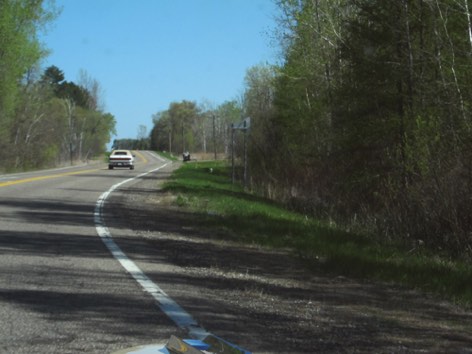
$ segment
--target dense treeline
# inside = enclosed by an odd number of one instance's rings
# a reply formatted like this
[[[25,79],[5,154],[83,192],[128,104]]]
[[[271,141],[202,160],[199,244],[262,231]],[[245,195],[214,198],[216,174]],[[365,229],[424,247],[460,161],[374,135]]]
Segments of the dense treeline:
[[[53,65],[42,72],[38,67],[46,52],[38,42],[37,33],[56,16],[52,3],[48,1],[48,7],[44,6],[43,1],[13,0],[0,1],[0,170],[24,170],[56,165],[69,162],[88,159],[104,152],[111,135],[114,131],[115,121],[112,115],[104,112],[100,100],[100,87],[97,81],[89,77],[86,72],[81,72],[79,84],[65,80],[63,72]]]
[[[113,142],[112,146],[112,150],[118,149],[135,150],[148,150],[150,149],[150,145],[149,138],[138,138],[134,139],[130,138],[127,138],[123,139],[115,139]]]
[[[150,147],[154,150],[167,151],[174,154],[180,154],[186,151],[195,152],[212,153],[217,154],[222,153],[229,154],[231,143],[231,123],[237,122],[241,119],[242,111],[241,106],[235,101],[227,101],[215,108],[211,108],[208,104],[198,104],[192,101],[184,100],[180,102],[172,102],[167,110],[159,112],[153,115],[153,121],[154,125],[150,135]]]
[[[253,187],[265,192],[270,197],[285,201],[306,212],[325,216],[351,226],[358,225],[383,234],[385,239],[397,237],[458,253],[472,253],[472,120],[472,33],[470,0],[329,0],[277,0],[282,14],[278,31],[283,50],[283,64],[279,67],[259,66],[249,70],[246,78],[245,111],[252,119],[250,162]]]
[[[249,152],[250,182],[252,188],[306,213],[381,235],[380,240],[402,240],[409,243],[422,244],[454,254],[472,254],[472,88],[472,25],[470,0],[403,0],[393,1],[371,0],[276,0],[280,10],[279,25],[276,32],[282,48],[282,64],[278,66],[261,65],[248,69],[245,80],[246,89],[240,104],[230,101],[213,110],[189,101],[173,102],[167,110],[155,115],[150,140],[151,148],[178,153],[185,151],[231,152],[231,124],[251,116]]]

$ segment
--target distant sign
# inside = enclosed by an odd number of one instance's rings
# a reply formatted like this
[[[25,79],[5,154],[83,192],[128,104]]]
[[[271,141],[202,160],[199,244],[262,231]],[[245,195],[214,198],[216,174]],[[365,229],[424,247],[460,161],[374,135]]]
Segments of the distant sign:
[[[238,123],[232,123],[231,125],[232,129],[246,130],[250,128],[250,122],[251,120],[249,116],[242,121]]]

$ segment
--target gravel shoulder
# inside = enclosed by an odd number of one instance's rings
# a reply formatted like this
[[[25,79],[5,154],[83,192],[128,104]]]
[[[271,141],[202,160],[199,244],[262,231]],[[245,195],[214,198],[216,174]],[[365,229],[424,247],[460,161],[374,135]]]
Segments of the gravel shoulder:
[[[407,352],[472,353],[472,313],[426,294],[388,284],[367,282],[309,271],[289,252],[272,250],[229,242],[197,227],[194,214],[173,204],[174,197],[161,191],[160,185],[178,164],[174,163],[158,174],[149,176],[121,189],[110,197],[107,206],[107,222],[112,230],[120,230],[115,238],[129,256],[160,286],[207,330],[257,353],[403,353]]]

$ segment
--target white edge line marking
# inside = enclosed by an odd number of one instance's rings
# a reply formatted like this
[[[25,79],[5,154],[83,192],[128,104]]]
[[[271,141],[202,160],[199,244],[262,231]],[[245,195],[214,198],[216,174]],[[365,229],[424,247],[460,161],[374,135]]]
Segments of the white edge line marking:
[[[163,162],[164,162],[168,161],[162,158],[162,157],[157,154],[153,152],[147,152],[150,154],[154,157]]]
[[[103,208],[106,202],[107,197],[116,189],[124,184],[159,170],[167,166],[169,162],[150,171],[140,174],[135,177],[127,179],[114,185],[107,191],[102,194],[97,201],[94,212],[94,219],[96,230],[101,239],[114,257],[133,278],[139,283],[146,292],[153,296],[161,310],[179,327],[188,331],[190,336],[200,339],[209,334],[206,330],[199,326],[195,319],[169,296],[155,283],[130,259],[127,256],[114,241],[108,228],[106,227],[103,216]]]

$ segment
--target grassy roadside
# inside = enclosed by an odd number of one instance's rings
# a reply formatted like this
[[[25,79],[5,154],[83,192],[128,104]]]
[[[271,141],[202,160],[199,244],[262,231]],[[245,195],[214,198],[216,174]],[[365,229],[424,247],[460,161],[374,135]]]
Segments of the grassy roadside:
[[[177,196],[176,203],[180,206],[199,214],[200,226],[210,229],[213,235],[245,243],[270,247],[291,249],[306,261],[307,265],[321,271],[359,278],[372,279],[394,283],[428,291],[468,307],[472,306],[472,264],[446,259],[422,249],[411,252],[400,247],[381,245],[365,236],[353,234],[290,211],[270,201],[245,192],[240,186],[231,184],[229,168],[222,162],[199,162],[185,164],[175,172],[164,188]]]
[[[173,161],[177,161],[178,159],[177,157],[172,154],[168,152],[158,152],[159,155],[169,160]]]

